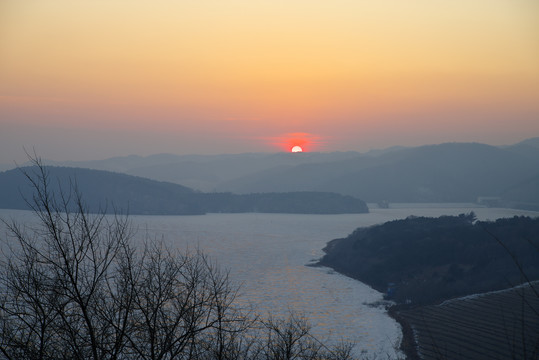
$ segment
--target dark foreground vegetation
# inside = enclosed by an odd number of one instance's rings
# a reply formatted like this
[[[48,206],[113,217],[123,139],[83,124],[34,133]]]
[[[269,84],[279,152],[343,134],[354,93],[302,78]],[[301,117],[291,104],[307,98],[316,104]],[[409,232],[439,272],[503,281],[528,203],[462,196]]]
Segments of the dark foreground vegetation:
[[[84,194],[88,210],[92,212],[101,212],[114,213],[119,210],[133,214],[160,215],[199,215],[213,212],[238,213],[254,212],[271,213],[331,214],[348,213],[368,213],[368,206],[361,200],[350,196],[327,192],[307,192],[263,193],[238,195],[230,193],[201,193],[184,186],[167,182],[162,182],[139,177],[106,171],[64,167],[47,167],[47,171],[54,180],[50,184],[57,194],[59,189],[68,189],[76,184],[77,189]],[[30,173],[38,171],[37,166],[0,172],[0,208],[29,209],[26,199],[32,199],[33,188],[27,184],[23,172]]]
[[[325,248],[326,254],[319,263],[369,284],[397,302],[390,310],[390,314],[402,324],[404,338],[402,348],[410,359],[539,359],[539,283],[533,281],[539,279],[539,218],[517,217],[492,221],[476,221],[474,214],[455,216],[444,216],[437,218],[413,217],[366,228],[359,228],[346,238],[334,240]]]
[[[3,254],[0,264],[0,359],[205,359],[252,359],[256,360],[283,359],[313,360],[320,359],[351,359],[351,345],[326,346],[311,335],[309,325],[301,316],[292,314],[287,319],[261,318],[248,310],[236,307],[237,288],[229,281],[227,272],[222,270],[201,252],[181,253],[167,249],[162,243],[149,241],[143,246],[134,246],[128,220],[124,217],[89,214],[80,194],[74,190],[54,195],[46,168],[38,163],[37,172],[29,177],[35,191],[31,205],[40,222],[39,227],[27,228],[14,221],[5,224],[12,235],[2,243]]]

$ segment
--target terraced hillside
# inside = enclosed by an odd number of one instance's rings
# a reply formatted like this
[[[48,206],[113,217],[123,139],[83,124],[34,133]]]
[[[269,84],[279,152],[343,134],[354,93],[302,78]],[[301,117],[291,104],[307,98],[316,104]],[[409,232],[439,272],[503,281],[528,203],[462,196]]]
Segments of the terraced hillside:
[[[402,346],[410,359],[539,359],[539,237],[539,218],[517,217],[486,221],[476,221],[474,213],[455,216],[442,216],[438,218],[410,217],[356,230],[346,238],[333,240],[325,247],[326,254],[319,263],[366,283],[380,291],[387,291],[386,296],[398,303],[389,312],[402,324],[404,336]],[[527,286],[504,291],[510,284],[528,283],[526,278],[535,282],[534,289]]]
[[[419,358],[424,359],[539,359],[539,282],[534,282],[534,289],[528,286],[519,287],[508,290],[448,300],[439,305],[421,307],[413,310],[405,310],[398,313],[412,327],[412,333],[407,336],[413,336]]]

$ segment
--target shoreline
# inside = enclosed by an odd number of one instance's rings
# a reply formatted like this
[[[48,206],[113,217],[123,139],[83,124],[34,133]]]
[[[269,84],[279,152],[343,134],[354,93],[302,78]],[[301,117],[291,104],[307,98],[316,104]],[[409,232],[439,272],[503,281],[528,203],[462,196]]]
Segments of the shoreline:
[[[403,353],[406,360],[436,359],[438,358],[419,353],[421,349],[436,347],[435,334],[430,334],[426,336],[415,328],[423,322],[427,322],[426,318],[418,319],[417,314],[434,309],[442,309],[450,307],[455,304],[466,305],[472,301],[484,305],[496,301],[499,296],[509,296],[511,301],[519,300],[526,303],[529,308],[527,317],[535,324],[535,333],[526,335],[539,339],[539,322],[533,319],[539,312],[539,296],[530,298],[533,301],[525,300],[518,290],[531,292],[533,297],[539,290],[539,279],[504,289],[471,294],[442,300],[427,304],[405,304],[399,303],[389,306],[386,310],[387,315],[399,324],[401,331],[401,340],[397,350]],[[329,268],[342,275],[364,284],[379,292],[385,293],[370,284],[337,269],[327,264],[323,264],[318,262],[307,266]],[[514,322],[521,321],[524,327],[524,319],[516,319],[513,312],[508,310],[501,313],[503,321]],[[500,317],[493,316],[482,321],[491,320],[495,323]],[[485,346],[486,341],[477,341],[477,347]],[[462,328],[460,332],[470,331],[470,325]],[[498,325],[500,334],[508,330]],[[458,312],[454,312],[455,317],[461,316]],[[415,320],[411,322],[412,314],[415,315]],[[524,305],[522,305],[522,314],[524,314]],[[446,330],[442,325],[442,332]],[[523,339],[523,343],[529,340]],[[499,312],[493,315],[500,315]],[[448,355],[438,355],[443,357]]]

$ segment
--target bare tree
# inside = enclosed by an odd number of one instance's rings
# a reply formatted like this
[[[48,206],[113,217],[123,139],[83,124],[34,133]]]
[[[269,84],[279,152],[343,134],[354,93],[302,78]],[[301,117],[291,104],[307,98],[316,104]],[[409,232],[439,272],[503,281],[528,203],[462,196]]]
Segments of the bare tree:
[[[353,360],[352,351],[354,344],[344,342],[332,346],[328,346],[312,335],[310,325],[306,318],[296,313],[291,313],[285,318],[280,318],[271,317],[267,320],[261,322],[264,328],[264,334],[256,359],[267,360],[317,360],[321,359],[328,360]]]
[[[2,265],[1,282],[2,296],[0,305],[2,332],[1,351],[6,358],[17,358],[22,350],[26,357],[40,359],[74,358],[83,359],[116,359],[121,352],[124,334],[127,323],[125,297],[116,296],[125,289],[118,289],[118,271],[121,259],[129,253],[130,228],[126,217],[107,217],[102,214],[89,214],[75,183],[66,193],[61,189],[53,191],[46,169],[38,159],[34,159],[34,168],[24,173],[34,188],[35,194],[32,200],[28,202],[35,214],[40,225],[32,230],[23,227],[14,221],[6,224],[15,241]],[[112,313],[125,315],[109,317]]]
[[[170,359],[189,354],[193,356],[202,351],[202,338],[215,334],[224,348],[224,333],[231,330],[231,324],[242,321],[239,313],[231,308],[237,291],[231,287],[228,276],[199,251],[192,254],[173,253],[160,243],[147,244],[143,250],[135,249],[131,243],[132,232],[127,217],[89,213],[74,182],[68,192],[52,186],[46,168],[38,158],[34,158],[34,167],[24,171],[36,194],[29,203],[37,217],[39,225],[31,231],[14,221],[6,223],[14,244],[8,248],[1,265],[0,284],[0,353],[7,359],[122,359],[127,357],[137,359]]]
[[[267,341],[264,353],[266,359],[285,360],[291,360],[305,357],[307,351],[310,353],[317,353],[319,346],[312,344],[308,336],[310,332],[310,327],[304,318],[292,314],[288,319],[277,319],[271,318],[263,322],[267,330]]]
[[[33,157],[34,166],[23,171],[36,193],[29,202],[39,224],[32,227],[21,225],[15,221],[3,222],[12,236],[3,245],[4,253],[0,262],[0,359],[62,360],[67,359],[119,360],[128,359],[154,360],[177,359],[202,360],[287,360],[350,359],[351,346],[326,347],[311,335],[306,319],[293,314],[286,320],[271,319],[260,322],[256,316],[235,306],[238,289],[231,284],[228,272],[221,269],[200,251],[186,252],[171,251],[160,241],[148,241],[142,246],[133,246],[131,228],[127,216],[107,216],[103,213],[93,214],[88,211],[74,181],[67,190],[53,184],[45,167],[39,158]]]
[[[139,359],[176,359],[182,354],[189,354],[189,358],[201,357],[203,353],[211,351],[205,343],[210,341],[220,346],[217,358],[224,358],[225,345],[224,334],[231,331],[231,324],[244,323],[241,313],[232,306],[236,293],[228,278],[228,274],[223,272],[200,251],[193,253],[173,253],[160,243],[147,244],[141,257],[132,267],[131,275],[132,288],[136,288],[132,310],[132,322],[131,331],[127,334],[128,350]],[[235,331],[244,332],[247,327],[239,327]]]

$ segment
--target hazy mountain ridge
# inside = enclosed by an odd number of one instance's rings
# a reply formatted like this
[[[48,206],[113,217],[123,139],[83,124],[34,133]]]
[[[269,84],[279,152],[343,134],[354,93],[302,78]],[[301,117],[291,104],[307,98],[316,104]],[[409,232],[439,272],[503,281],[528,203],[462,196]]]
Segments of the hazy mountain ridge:
[[[499,147],[476,143],[448,143],[410,148],[394,147],[382,150],[373,150],[364,154],[354,152],[320,153],[254,153],[219,155],[182,155],[160,154],[145,157],[137,156],[119,157],[96,161],[67,163],[67,165],[114,171],[183,185],[201,191],[233,192],[238,194],[276,192],[307,191],[335,192],[360,198],[369,202],[474,202],[480,197],[497,197],[499,205],[539,209],[538,181],[539,173],[539,138],[531,138],[513,145]]]
[[[508,146],[510,147],[515,146],[521,146],[523,145],[537,148],[538,150],[539,148],[539,137],[532,137],[534,138],[529,138],[522,141],[513,145]]]
[[[455,143],[421,147],[400,152],[401,157],[382,165],[349,173],[327,184],[319,190],[340,189],[340,193],[363,197],[367,201],[379,201],[383,199],[393,202],[474,202],[480,196],[494,196],[503,197],[505,190],[539,173],[538,159],[525,158],[516,154],[486,145],[478,144],[459,144]]]
[[[305,164],[285,169],[270,169],[221,184],[218,189],[223,191],[242,192],[253,192],[295,190],[303,188],[313,191],[330,191],[358,197],[370,202],[386,200],[392,202],[475,202],[479,196],[499,197],[508,202],[520,200],[512,196],[515,192],[526,193],[525,188],[518,190],[519,186],[530,183],[539,173],[539,158],[529,153],[523,155],[510,150],[477,143],[448,143],[405,149],[373,157],[359,156],[353,159],[330,163]],[[539,202],[539,197],[530,192],[529,202]]]
[[[134,155],[123,157],[115,157],[102,160],[88,161],[77,161],[61,162],[44,160],[45,165],[77,167],[126,173],[132,175],[146,177],[154,180],[172,182],[203,191],[215,191],[220,183],[270,169],[282,166],[294,166],[306,163],[314,163],[327,161],[331,162],[355,157],[359,155],[359,152],[349,152],[317,153],[303,153],[299,154],[285,153],[253,153],[210,155],[186,155],[158,154],[145,157]]]
[[[56,167],[46,166],[51,186],[59,192],[59,188],[65,191],[76,184],[91,212],[104,211],[111,213],[116,212],[135,214],[168,215],[198,215],[210,212],[226,212],[231,213],[254,212],[322,214],[357,213],[369,212],[366,204],[360,199],[333,193],[318,192],[314,193],[302,192],[294,192],[266,194],[250,194],[238,195],[230,193],[202,193],[181,185],[101,170],[67,167]],[[0,173],[0,208],[29,209],[24,199],[32,199],[34,189],[21,170],[32,176],[38,168],[28,167]]]

